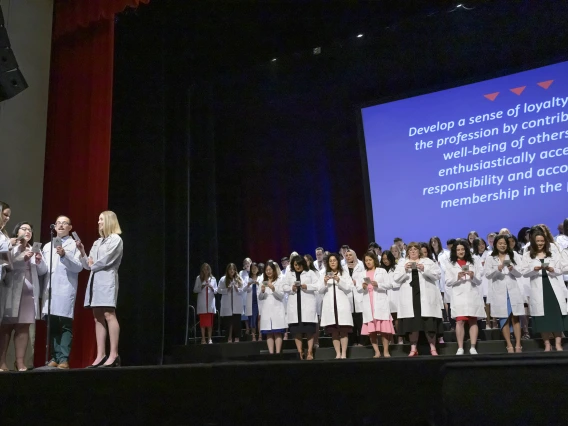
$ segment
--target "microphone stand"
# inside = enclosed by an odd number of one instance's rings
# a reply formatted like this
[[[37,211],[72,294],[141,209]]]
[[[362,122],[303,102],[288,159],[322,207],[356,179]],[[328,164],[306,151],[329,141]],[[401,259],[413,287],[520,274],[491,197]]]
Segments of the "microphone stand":
[[[50,227],[50,257],[49,264],[48,287],[47,315],[47,323],[46,342],[45,363],[46,367],[49,362],[50,334],[50,317],[51,311],[52,281],[53,247],[53,240],[54,238],[53,233],[56,226],[52,224]]]

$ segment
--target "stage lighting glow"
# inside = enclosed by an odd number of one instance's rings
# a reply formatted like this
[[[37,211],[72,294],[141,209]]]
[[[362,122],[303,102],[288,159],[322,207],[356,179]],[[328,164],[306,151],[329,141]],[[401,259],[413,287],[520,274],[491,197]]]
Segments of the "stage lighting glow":
[[[365,35],[362,34],[359,34],[358,33],[357,38],[361,38]]]

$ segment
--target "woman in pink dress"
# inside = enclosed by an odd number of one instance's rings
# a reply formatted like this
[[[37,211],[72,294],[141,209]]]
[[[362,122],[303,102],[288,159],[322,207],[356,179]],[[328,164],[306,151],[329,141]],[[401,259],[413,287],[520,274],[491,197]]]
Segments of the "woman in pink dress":
[[[380,267],[378,258],[374,252],[367,252],[364,257],[365,271],[365,276],[357,280],[357,287],[358,291],[363,291],[363,323],[361,335],[368,335],[375,352],[374,358],[379,358],[381,355],[378,343],[378,336],[380,335],[382,341],[384,356],[390,358],[389,347],[389,343],[394,332],[387,290],[392,289],[392,283],[389,275],[386,270]]]

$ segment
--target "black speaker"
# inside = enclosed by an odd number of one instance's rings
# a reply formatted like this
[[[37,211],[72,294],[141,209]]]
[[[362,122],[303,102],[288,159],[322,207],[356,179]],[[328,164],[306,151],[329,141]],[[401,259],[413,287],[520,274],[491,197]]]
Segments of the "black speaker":
[[[18,68],[18,64],[14,54],[11,48],[7,31],[4,25],[4,19],[1,7],[0,5],[0,102],[12,98],[24,90],[28,87],[26,80]]]

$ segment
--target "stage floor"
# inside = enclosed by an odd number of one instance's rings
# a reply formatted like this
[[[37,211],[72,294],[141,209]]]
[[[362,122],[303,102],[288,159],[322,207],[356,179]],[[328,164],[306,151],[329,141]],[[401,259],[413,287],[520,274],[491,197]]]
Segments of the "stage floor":
[[[567,424],[568,412],[565,396],[568,391],[568,352],[509,354],[508,355],[394,357],[389,359],[365,359],[294,361],[229,362],[185,365],[44,371],[0,374],[0,421],[2,425],[27,425],[37,422],[46,425],[299,425],[307,424],[334,425],[418,425]]]

